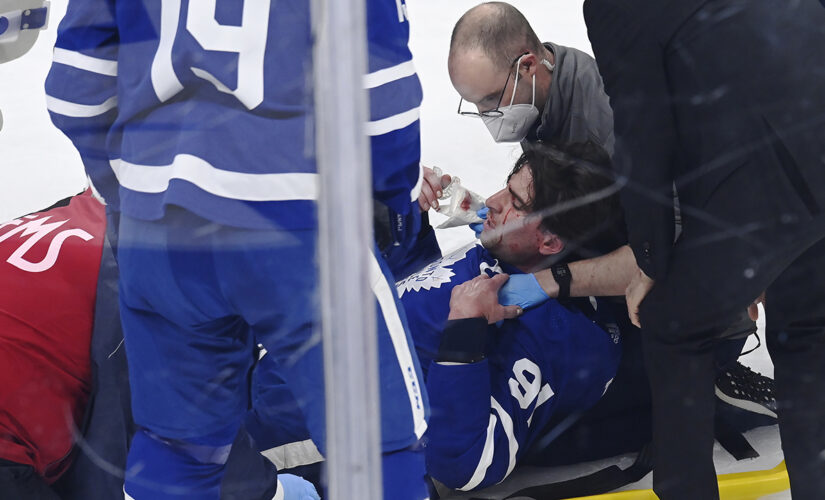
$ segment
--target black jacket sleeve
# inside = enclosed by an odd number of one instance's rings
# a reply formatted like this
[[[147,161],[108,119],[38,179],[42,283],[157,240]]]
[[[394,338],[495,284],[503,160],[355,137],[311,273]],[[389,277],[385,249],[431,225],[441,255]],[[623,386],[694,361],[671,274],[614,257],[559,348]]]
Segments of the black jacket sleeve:
[[[656,279],[666,272],[674,238],[673,187],[675,162],[678,154],[676,130],[664,61],[664,50],[656,35],[657,11],[656,2],[620,2],[613,0],[587,0],[583,6],[588,33],[614,114],[616,144],[613,160],[618,177],[627,183],[621,195],[628,231],[629,242],[640,268],[650,277]]]

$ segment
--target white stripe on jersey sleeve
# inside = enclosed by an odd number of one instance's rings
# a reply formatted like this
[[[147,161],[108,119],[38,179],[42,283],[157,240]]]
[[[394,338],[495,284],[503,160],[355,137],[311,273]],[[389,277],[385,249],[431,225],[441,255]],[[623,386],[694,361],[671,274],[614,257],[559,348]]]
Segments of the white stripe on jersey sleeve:
[[[176,179],[185,180],[214,195],[245,201],[279,201],[316,200],[318,196],[318,175],[314,173],[280,173],[258,174],[234,172],[219,169],[202,159],[193,155],[178,154],[170,165],[141,165],[119,160],[111,160],[110,164],[121,186],[134,191],[146,193],[160,193],[166,191],[171,180]]]
[[[372,89],[388,83],[402,79],[415,74],[416,72],[412,59],[394,66],[393,66],[364,75],[363,82],[365,89]]]
[[[464,491],[468,491],[473,489],[479,485],[486,475],[487,470],[492,463],[495,449],[494,438],[494,431],[497,421],[496,416],[491,413],[490,415],[485,443],[482,452],[479,462],[473,474],[468,483],[457,489]]]
[[[116,77],[118,64],[117,61],[93,57],[75,51],[54,47],[53,62],[73,67],[79,69],[102,75]]]
[[[504,477],[505,478],[510,475],[516,464],[516,456],[519,447],[514,432],[513,422],[511,417],[502,407],[494,397],[491,397],[491,407],[498,414],[501,421],[502,427],[508,440],[509,462],[507,471]]]
[[[410,402],[415,434],[420,440],[427,428],[427,424],[424,413],[423,396],[421,392],[421,384],[417,377],[411,352],[404,327],[398,312],[392,288],[385,277],[373,252],[369,252],[370,258],[370,273],[371,287],[376,297],[385,323],[389,332],[401,373],[404,380]]]
[[[46,95],[46,99],[47,109],[52,112],[61,115],[74,118],[87,118],[101,115],[117,107],[117,96],[112,96],[101,104],[91,105],[79,104],[67,101],[48,95]]]
[[[366,122],[366,131],[368,136],[376,136],[386,134],[406,127],[417,121],[420,115],[420,107],[416,107],[407,111],[378,120]]]

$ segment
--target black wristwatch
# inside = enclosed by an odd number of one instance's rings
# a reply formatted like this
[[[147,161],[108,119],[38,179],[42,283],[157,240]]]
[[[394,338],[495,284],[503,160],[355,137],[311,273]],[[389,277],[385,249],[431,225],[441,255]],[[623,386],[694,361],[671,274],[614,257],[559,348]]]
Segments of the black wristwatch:
[[[570,297],[570,288],[572,277],[569,267],[566,263],[554,264],[551,268],[550,268],[553,276],[558,285],[558,292],[557,299],[565,299]]]

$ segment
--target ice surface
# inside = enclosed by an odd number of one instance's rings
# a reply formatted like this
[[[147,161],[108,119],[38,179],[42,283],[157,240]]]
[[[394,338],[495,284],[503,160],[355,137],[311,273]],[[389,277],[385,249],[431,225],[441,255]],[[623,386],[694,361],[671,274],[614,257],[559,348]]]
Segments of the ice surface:
[[[67,0],[51,0],[52,10],[49,28],[41,34],[34,48],[23,58],[0,66],[0,108],[4,116],[3,129],[0,133],[0,222],[47,206],[59,199],[81,191],[85,185],[85,175],[78,155],[67,138],[51,125],[45,105],[43,82],[48,71],[58,22],[65,12]],[[422,161],[425,165],[441,167],[444,171],[461,177],[463,185],[485,197],[503,188],[505,176],[520,153],[520,146],[494,144],[481,120],[457,116],[458,94],[452,89],[446,69],[449,38],[453,25],[463,12],[478,2],[469,0],[407,0],[408,10],[412,26],[411,45],[424,90],[424,101],[421,109]],[[510,0],[529,18],[540,38],[591,52],[583,21],[580,0]],[[753,430],[747,437],[762,456],[755,460],[736,462],[720,448],[714,452],[719,473],[771,468],[782,460],[776,428]],[[437,230],[437,236],[445,252],[454,249],[473,238],[470,228]],[[744,358],[746,364],[767,375],[772,375],[772,367],[764,346]],[[527,468],[515,472],[513,479],[499,486],[499,492],[510,491],[529,485],[537,477]],[[584,474],[605,466],[607,461],[572,467],[560,468],[544,480]],[[629,488],[650,487],[650,476]],[[766,497],[775,500],[791,498],[788,493]],[[435,226],[443,221],[443,216],[434,213],[432,219]],[[630,465],[632,458],[620,457],[620,466]]]
[[[0,65],[0,108],[4,116],[3,128],[0,132],[0,220],[4,221],[48,206],[60,199],[81,191],[85,185],[85,176],[79,156],[69,140],[51,124],[45,104],[44,82],[50,66],[52,49],[56,36],[57,24],[65,12],[67,0],[53,0],[51,4],[50,24],[47,30],[42,31],[31,51],[17,60]]]

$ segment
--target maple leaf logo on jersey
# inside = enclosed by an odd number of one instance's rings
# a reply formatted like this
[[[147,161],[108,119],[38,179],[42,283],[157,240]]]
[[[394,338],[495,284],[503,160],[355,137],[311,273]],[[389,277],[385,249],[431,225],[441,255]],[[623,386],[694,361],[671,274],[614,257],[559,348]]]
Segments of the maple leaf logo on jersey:
[[[455,274],[449,267],[465,257],[469,250],[474,247],[477,243],[471,243],[433,262],[417,272],[396,283],[398,297],[401,298],[405,292],[412,291],[428,290],[434,288],[439,288],[442,284],[449,283]]]

